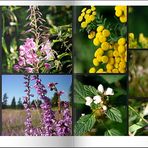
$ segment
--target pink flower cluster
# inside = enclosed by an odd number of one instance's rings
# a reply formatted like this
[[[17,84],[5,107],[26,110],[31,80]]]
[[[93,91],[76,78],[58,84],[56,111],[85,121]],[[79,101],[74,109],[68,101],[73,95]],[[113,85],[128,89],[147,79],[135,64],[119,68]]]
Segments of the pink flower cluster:
[[[49,40],[44,44],[40,45],[42,46],[40,47],[37,46],[33,38],[27,38],[23,45],[20,46],[19,50],[19,54],[18,63],[14,65],[14,70],[18,72],[23,71],[27,72],[28,73],[38,73],[42,67],[49,71],[51,67],[50,63],[48,62],[55,58],[52,50],[51,48],[51,44]]]

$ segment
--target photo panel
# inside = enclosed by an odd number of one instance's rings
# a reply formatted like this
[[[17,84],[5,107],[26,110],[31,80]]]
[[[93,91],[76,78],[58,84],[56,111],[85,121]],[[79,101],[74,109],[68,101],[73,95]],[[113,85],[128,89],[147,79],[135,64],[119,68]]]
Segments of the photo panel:
[[[71,136],[72,134],[72,75],[2,75],[2,136]]]
[[[129,135],[132,136],[148,136],[148,98],[142,98],[138,97],[140,98],[130,98],[129,101]]]
[[[129,6],[128,9],[128,38],[129,48],[133,49],[148,48],[148,32],[147,27],[148,23],[147,19],[148,15],[148,7],[146,6]]]
[[[74,135],[77,136],[123,136],[128,135],[128,122],[127,101],[127,75],[95,75],[93,74],[89,75],[85,75],[77,74],[74,78],[74,111],[75,109],[74,115],[75,119],[74,126]]]
[[[72,73],[72,6],[13,6],[2,6],[2,72],[5,73],[53,73],[51,74],[58,73]]]
[[[75,56],[74,63],[74,72],[77,73],[126,73],[127,67],[126,69],[127,59],[127,6],[86,6],[78,6],[76,7],[75,8],[75,19],[76,17],[75,24],[75,33],[73,37],[74,39],[74,58]]]
[[[138,50],[130,50],[129,53],[129,96],[133,98],[138,97],[147,97],[148,95],[148,57],[147,59],[148,55],[148,51],[147,50],[143,50],[142,49]]]

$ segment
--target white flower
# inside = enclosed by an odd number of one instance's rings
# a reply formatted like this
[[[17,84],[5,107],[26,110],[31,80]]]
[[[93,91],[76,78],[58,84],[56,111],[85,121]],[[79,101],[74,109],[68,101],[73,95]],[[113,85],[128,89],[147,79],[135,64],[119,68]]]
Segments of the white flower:
[[[105,112],[107,110],[107,106],[103,105],[102,107]]]
[[[99,94],[100,92],[101,94],[104,93],[104,88],[102,84],[101,83],[98,87]]]
[[[93,99],[95,104],[99,104],[102,100],[101,101],[101,96],[97,95],[99,96],[94,96]]]
[[[112,88],[107,88],[107,89],[104,93],[104,95],[108,95],[106,96],[110,95],[114,95],[114,92]]]
[[[84,112],[83,114],[82,112],[81,116],[85,116]]]
[[[144,110],[143,115],[144,113],[144,116],[148,115],[148,103]]]
[[[90,97],[87,97],[85,98],[86,102],[85,104],[88,106],[90,106],[93,101],[94,100]]]
[[[107,96],[112,95],[114,95],[114,92],[112,88],[108,87],[106,91],[104,91],[104,88],[102,84],[101,83],[98,87],[98,92],[101,94],[103,94]]]

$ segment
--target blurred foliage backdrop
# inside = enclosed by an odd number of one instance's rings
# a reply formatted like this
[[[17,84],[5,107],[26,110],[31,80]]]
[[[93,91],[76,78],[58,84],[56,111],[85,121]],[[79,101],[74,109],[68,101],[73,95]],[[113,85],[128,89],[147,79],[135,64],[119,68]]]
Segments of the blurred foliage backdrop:
[[[94,46],[91,40],[88,39],[87,34],[86,32],[80,32],[80,23],[78,22],[78,18],[81,13],[82,8],[84,8],[85,7],[78,6],[74,8],[75,10],[75,17],[74,19],[76,20],[73,28],[74,30],[74,45],[75,56],[74,63],[75,63],[74,67],[74,71],[77,73],[88,73],[88,69],[93,65],[92,62],[92,58],[94,57],[94,53],[97,47]],[[107,18],[107,21],[105,22],[110,23],[110,22],[114,23],[115,21],[114,6],[98,6],[100,7],[96,7],[97,13],[98,14],[99,14],[105,18]]]
[[[3,6],[2,9],[2,50],[3,48],[2,57],[2,68],[3,72],[13,72],[13,68],[12,68],[15,63],[17,58],[18,58],[18,50],[17,50],[22,43],[21,39],[25,39],[27,37],[32,37],[27,34],[27,36],[21,33],[25,32],[26,26],[25,28],[26,20],[26,19],[29,14],[27,13],[28,7],[22,6],[24,7],[14,6]],[[72,21],[72,7],[68,6],[55,6],[47,7],[49,6],[45,6],[43,7],[39,7],[39,8],[43,15],[42,16],[46,21],[44,25],[48,27],[49,29],[49,33],[53,36],[58,36],[58,43],[52,48],[57,50],[58,53],[62,51],[58,51],[58,50],[62,49],[59,47],[65,46],[65,45],[67,38],[70,39],[69,44],[62,48],[64,48],[64,50],[71,50],[68,52],[71,52],[72,48],[72,42],[71,44],[72,36],[72,27],[71,29]],[[73,69],[69,69],[67,70],[71,71]],[[66,67],[65,70],[66,71]]]
[[[133,6],[135,7],[131,6],[133,7],[129,7],[128,23],[129,32],[133,32],[134,33],[136,38],[138,38],[139,34],[140,33],[144,33],[145,36],[148,36],[148,28],[147,30],[148,22],[147,20],[148,16],[148,7],[146,6]]]

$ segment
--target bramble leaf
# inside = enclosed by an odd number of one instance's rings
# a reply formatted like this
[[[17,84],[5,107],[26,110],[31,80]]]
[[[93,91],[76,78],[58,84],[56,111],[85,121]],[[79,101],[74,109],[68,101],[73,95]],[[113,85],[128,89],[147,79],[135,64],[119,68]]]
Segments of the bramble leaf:
[[[110,120],[117,122],[122,123],[122,116],[120,110],[119,110],[116,108],[113,107],[111,108],[105,113]]]
[[[83,135],[87,132],[91,130],[93,127],[96,121],[96,119],[94,115],[90,114],[86,115],[81,117],[80,118],[75,125],[74,130],[74,135],[78,136]]]

